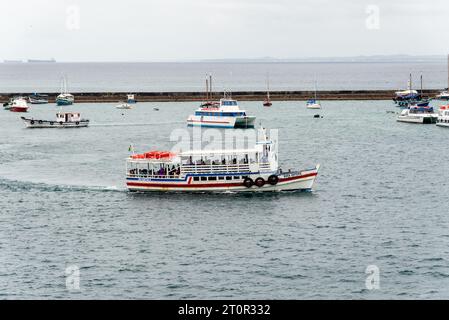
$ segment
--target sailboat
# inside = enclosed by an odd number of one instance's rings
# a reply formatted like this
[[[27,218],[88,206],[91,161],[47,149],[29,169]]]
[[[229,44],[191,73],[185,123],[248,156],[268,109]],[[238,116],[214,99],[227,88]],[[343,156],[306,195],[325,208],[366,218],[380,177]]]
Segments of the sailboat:
[[[263,106],[266,107],[271,107],[272,105],[270,98],[269,83],[269,77],[267,74],[267,95],[263,103]]]
[[[307,102],[307,109],[321,109],[321,105],[317,100],[317,82],[315,81],[314,99],[309,99]]]
[[[72,105],[74,102],[74,96],[67,91],[67,82],[65,77],[63,77],[62,82],[61,90],[61,94],[57,96],[56,100],[56,104],[59,106],[68,105]]]

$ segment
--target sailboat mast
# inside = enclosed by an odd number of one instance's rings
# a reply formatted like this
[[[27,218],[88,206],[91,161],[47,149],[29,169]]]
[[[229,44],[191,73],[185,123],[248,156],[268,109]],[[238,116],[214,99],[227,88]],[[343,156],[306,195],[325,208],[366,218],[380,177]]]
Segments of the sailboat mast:
[[[209,74],[209,81],[210,91],[209,89],[210,94],[210,98],[211,100],[213,99],[212,94],[212,76],[213,75]]]
[[[423,75],[421,74],[420,78],[421,90],[421,94],[420,92],[422,98],[423,92]]]
[[[410,92],[412,89],[412,74],[410,73],[409,88]]]
[[[270,96],[270,92],[269,81],[269,75],[267,72],[267,97],[269,100]]]
[[[209,101],[209,87],[208,78],[206,74],[206,80],[205,78],[206,82],[206,101]]]

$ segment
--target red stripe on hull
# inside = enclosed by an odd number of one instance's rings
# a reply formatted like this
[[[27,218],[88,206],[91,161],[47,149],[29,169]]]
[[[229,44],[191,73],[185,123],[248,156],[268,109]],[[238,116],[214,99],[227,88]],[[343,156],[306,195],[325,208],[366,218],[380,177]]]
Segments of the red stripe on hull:
[[[198,184],[193,184],[185,183],[181,184],[163,183],[153,183],[131,182],[127,182],[127,186],[134,187],[151,187],[174,188],[214,188],[218,187],[222,188],[227,187],[238,187],[243,185],[242,182],[236,183],[230,183]],[[279,179],[279,182],[287,182],[295,180],[298,180],[310,177],[317,176],[317,173],[306,174],[301,176],[297,176]]]

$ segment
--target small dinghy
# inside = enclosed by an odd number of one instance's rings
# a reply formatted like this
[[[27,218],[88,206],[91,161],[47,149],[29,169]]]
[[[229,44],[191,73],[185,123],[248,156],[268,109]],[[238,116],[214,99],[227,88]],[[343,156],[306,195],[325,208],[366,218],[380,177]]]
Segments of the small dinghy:
[[[89,124],[89,120],[80,118],[80,113],[70,112],[58,112],[56,115],[56,120],[37,120],[39,119],[20,117],[25,123],[27,128],[76,128],[87,127]]]

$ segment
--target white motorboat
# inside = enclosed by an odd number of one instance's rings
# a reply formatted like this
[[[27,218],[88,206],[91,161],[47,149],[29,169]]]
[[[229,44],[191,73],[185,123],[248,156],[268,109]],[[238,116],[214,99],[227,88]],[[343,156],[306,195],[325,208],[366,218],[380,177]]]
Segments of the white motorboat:
[[[204,104],[198,109],[196,110],[194,115],[190,115],[187,120],[188,126],[217,127],[218,128],[253,128],[256,117],[247,115],[245,110],[240,109],[237,101],[229,98],[222,98],[219,103],[208,102]]]
[[[126,160],[126,183],[129,191],[196,192],[220,192],[311,191],[314,185],[320,166],[305,170],[294,170],[284,171],[279,168],[278,161],[277,143],[268,138],[265,129],[261,129],[258,140],[253,148],[244,149],[204,150],[193,150],[181,152],[169,152],[153,151],[141,154],[133,154]]]
[[[28,128],[76,128],[87,127],[89,124],[89,120],[80,118],[80,113],[74,112],[57,112],[55,120],[39,120],[39,119],[20,117],[25,123]]]
[[[440,94],[438,94],[435,98],[439,100],[449,100],[449,91],[444,91],[440,92]]]
[[[435,110],[431,107],[421,107],[415,105],[403,110],[397,118],[397,121],[402,122],[422,124],[433,124],[437,122],[438,114],[433,111]]]
[[[315,80],[314,97],[314,99],[309,99],[307,102],[307,106],[306,104],[307,109],[321,109],[321,105],[317,99],[317,84]]]
[[[115,107],[118,109],[132,109],[132,106],[128,103],[121,103]]]
[[[445,106],[441,106],[439,110],[437,121],[436,125],[442,127],[449,127],[449,105]]]

